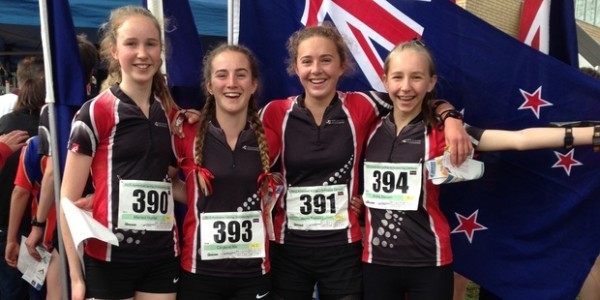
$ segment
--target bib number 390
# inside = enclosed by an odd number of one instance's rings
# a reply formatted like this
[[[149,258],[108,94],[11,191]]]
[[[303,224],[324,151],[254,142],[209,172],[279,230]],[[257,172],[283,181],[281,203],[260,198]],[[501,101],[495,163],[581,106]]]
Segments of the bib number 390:
[[[134,180],[121,180],[119,186],[119,206],[118,227],[122,229],[137,230],[162,231],[168,231],[172,230],[174,221],[173,212],[174,207],[170,182],[165,182]]]

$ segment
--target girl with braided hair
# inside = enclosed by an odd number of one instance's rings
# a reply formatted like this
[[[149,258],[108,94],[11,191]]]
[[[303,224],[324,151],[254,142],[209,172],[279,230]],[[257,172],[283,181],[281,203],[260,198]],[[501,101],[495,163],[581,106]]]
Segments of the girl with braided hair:
[[[273,177],[269,172],[269,154],[264,131],[257,113],[258,65],[254,55],[244,46],[223,44],[217,47],[205,56],[203,65],[206,100],[200,116],[200,121],[194,124],[183,123],[183,138],[174,137],[173,141],[176,155],[185,178],[188,198],[188,208],[183,227],[183,246],[181,262],[182,269],[178,299],[270,299],[270,290],[268,248],[268,239],[261,207],[261,199]]]

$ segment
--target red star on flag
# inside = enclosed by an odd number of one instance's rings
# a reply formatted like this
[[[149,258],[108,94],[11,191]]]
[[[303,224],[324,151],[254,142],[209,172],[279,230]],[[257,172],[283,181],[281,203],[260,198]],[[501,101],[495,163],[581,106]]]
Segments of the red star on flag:
[[[570,172],[572,167],[574,166],[578,166],[583,165],[582,163],[574,159],[574,150],[576,149],[571,149],[568,153],[563,155],[562,153],[555,151],[554,152],[554,153],[558,159],[558,161],[551,167],[556,168],[562,167],[564,169],[568,176],[570,176]]]
[[[459,222],[459,225],[453,229],[451,233],[455,233],[464,232],[468,239],[471,244],[473,237],[475,231],[482,230],[487,230],[488,228],[477,222],[478,210],[474,211],[468,218],[460,214],[456,213],[455,214]]]
[[[536,91],[531,94],[521,89],[519,89],[525,100],[518,109],[520,110],[527,109],[531,109],[535,115],[539,120],[540,108],[546,106],[552,106],[553,104],[543,99],[541,95],[542,91],[542,85]]]

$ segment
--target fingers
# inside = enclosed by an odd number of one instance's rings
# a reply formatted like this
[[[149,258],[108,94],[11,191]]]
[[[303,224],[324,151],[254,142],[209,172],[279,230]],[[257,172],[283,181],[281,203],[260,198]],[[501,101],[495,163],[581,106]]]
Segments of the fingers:
[[[28,138],[29,137],[26,131],[19,130],[16,130],[12,131],[7,134],[0,136],[0,142],[4,143],[11,148],[12,151],[17,151],[15,150],[19,149],[25,145]]]
[[[352,197],[350,204],[352,210],[355,215],[360,218],[362,215],[364,211],[364,203],[361,197],[357,196],[353,196],[355,197]]]
[[[186,110],[180,110],[175,118],[173,125],[173,134],[181,138],[185,137],[184,133],[183,132],[183,124],[186,119]]]

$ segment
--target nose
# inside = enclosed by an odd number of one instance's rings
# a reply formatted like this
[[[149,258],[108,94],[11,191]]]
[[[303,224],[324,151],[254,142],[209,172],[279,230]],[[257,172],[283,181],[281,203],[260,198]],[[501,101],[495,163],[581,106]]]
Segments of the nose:
[[[230,74],[229,76],[228,74],[226,85],[227,83],[227,87],[235,87],[237,84],[236,78],[235,74]]]
[[[139,58],[144,58],[148,56],[148,52],[145,46],[144,45],[140,45],[138,48],[137,55]]]
[[[310,69],[311,73],[315,74],[319,74],[322,70],[322,68],[321,64],[317,61],[316,61],[311,64]]]

